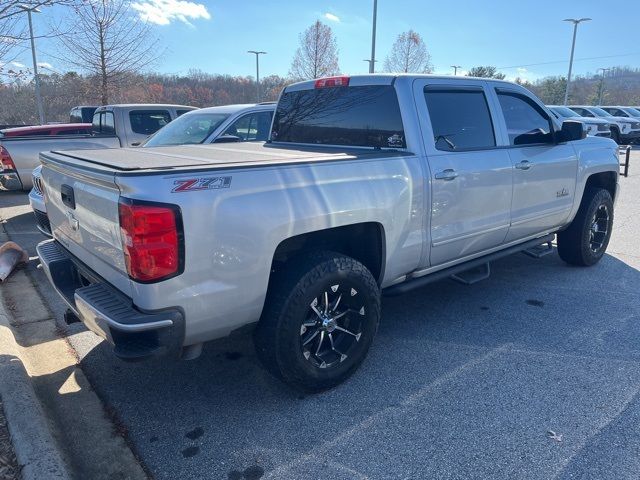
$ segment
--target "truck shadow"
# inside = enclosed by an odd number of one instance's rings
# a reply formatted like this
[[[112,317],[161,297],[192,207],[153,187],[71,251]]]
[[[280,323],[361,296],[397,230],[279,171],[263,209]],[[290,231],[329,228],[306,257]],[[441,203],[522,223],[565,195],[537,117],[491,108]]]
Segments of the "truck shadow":
[[[28,196],[28,191],[5,191],[0,189],[0,208],[6,208],[20,206],[24,205],[29,203],[27,196]]]
[[[405,429],[412,429],[403,418],[389,424],[384,419],[419,403],[450,411],[453,407],[441,400],[445,395],[440,386],[450,380],[452,389],[467,388],[476,395],[476,402],[487,402],[480,411],[458,411],[455,415],[472,415],[480,436],[501,424],[504,412],[494,394],[504,388],[518,397],[506,408],[517,417],[519,409],[528,410],[524,403],[547,393],[539,391],[538,377],[549,379],[549,388],[566,388],[564,395],[581,388],[573,383],[586,364],[602,382],[587,393],[596,397],[640,384],[639,376],[627,377],[629,385],[622,385],[610,372],[612,363],[635,366],[640,360],[640,311],[638,307],[640,276],[638,269],[608,254],[597,266],[587,269],[568,267],[554,253],[537,261],[520,254],[495,262],[491,279],[469,287],[446,280],[402,296],[383,299],[383,315],[377,339],[364,366],[348,381],[334,390],[311,396],[292,390],[267,374],[257,361],[249,335],[209,343],[199,359],[187,363],[159,359],[132,365],[115,359],[104,342],[83,357],[80,364],[108,408],[114,410],[125,425],[136,451],[157,478],[174,478],[187,472],[195,478],[243,478],[245,470],[258,466],[268,473],[285,465],[290,479],[295,477],[296,468],[327,460],[341,447],[355,448],[351,442],[370,429],[385,439],[384,452],[405,448]],[[513,361],[501,358],[525,355],[538,360],[534,381],[499,384]],[[484,380],[461,387],[454,380],[487,356],[497,362],[483,370]],[[503,446],[477,440],[470,452],[452,442],[445,446],[459,455],[456,464],[473,463],[468,455],[483,453],[473,448],[499,449]],[[544,420],[543,411],[534,411],[531,419],[521,420],[528,428]],[[337,478],[341,462],[329,465],[326,478]],[[452,416],[439,419],[455,431],[458,427]],[[547,408],[561,408],[564,397],[549,401]],[[585,405],[583,415],[593,415],[593,406]],[[517,463],[516,453],[507,451],[507,458]],[[358,465],[358,460],[348,455],[350,465]],[[358,472],[375,476],[374,471]]]

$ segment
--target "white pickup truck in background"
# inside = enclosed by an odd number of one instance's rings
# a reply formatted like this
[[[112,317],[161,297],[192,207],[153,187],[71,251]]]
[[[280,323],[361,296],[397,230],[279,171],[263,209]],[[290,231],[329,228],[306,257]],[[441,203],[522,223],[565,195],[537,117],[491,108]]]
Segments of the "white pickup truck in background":
[[[264,102],[259,104],[241,104],[203,108],[182,115],[165,128],[160,129],[143,143],[142,148],[173,145],[222,143],[263,141],[268,138],[272,119],[275,108],[275,102]],[[52,236],[42,193],[41,176],[41,165],[33,170],[32,176],[33,186],[29,194],[29,201],[35,216],[37,228],[45,235]]]
[[[157,130],[182,114],[195,109],[197,107],[174,105],[146,104],[124,104],[99,107],[94,114],[92,133],[88,135],[67,135],[0,138],[0,189],[9,190],[29,190],[32,186],[32,171],[39,163],[39,153],[43,151],[79,149],[113,148],[139,145]]]
[[[184,145],[129,149],[46,152],[41,154],[43,184],[54,238],[36,247],[45,273],[71,310],[88,328],[112,344],[116,355],[129,361],[166,354],[191,358],[197,356],[204,342],[253,326],[258,356],[273,375],[304,390],[317,391],[335,386],[352,374],[364,359],[380,323],[382,290],[394,295],[447,277],[470,284],[488,277],[490,260],[523,250],[536,257],[554,251],[550,243],[557,234],[558,255],[569,264],[585,266],[597,263],[605,253],[613,227],[614,205],[618,190],[619,150],[611,139],[586,136],[582,122],[557,120],[541,102],[521,85],[490,79],[420,75],[368,75],[319,79],[286,86],[277,105],[269,141],[213,145]]]

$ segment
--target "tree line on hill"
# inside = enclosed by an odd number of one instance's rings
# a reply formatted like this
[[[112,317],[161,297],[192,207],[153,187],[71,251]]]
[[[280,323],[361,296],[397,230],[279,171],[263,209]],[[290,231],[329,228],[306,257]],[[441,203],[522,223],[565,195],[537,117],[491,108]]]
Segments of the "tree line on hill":
[[[55,4],[69,11],[65,21],[40,34],[57,43],[60,63],[71,71],[62,73],[46,70],[39,74],[46,121],[66,121],[71,106],[116,103],[174,103],[199,107],[256,101],[255,79],[249,76],[230,76],[193,70],[184,75],[139,73],[150,70],[163,54],[163,50],[149,23],[135,13],[135,4],[130,0],[4,0],[0,6],[0,123],[33,123],[37,122],[33,74],[26,66],[15,67],[15,52],[29,43],[24,19],[24,9]],[[340,68],[336,38],[330,26],[318,20],[299,35],[299,44],[286,77],[274,75],[261,79],[260,100],[276,100],[283,86],[295,81],[339,74]],[[593,104],[601,103],[631,105],[640,105],[640,70],[626,67],[608,69],[606,76],[589,74],[577,77],[572,81],[570,103]],[[430,54],[421,34],[411,29],[399,34],[377,71],[405,73],[431,73],[433,69]],[[565,77],[547,77],[533,82],[520,78],[515,80],[536,93],[546,104],[558,104],[563,102],[566,83]],[[478,66],[469,70],[468,75],[495,78],[505,78],[494,66]]]
[[[192,69],[187,75],[147,74],[129,74],[110,92],[111,103],[170,103],[200,107],[238,103],[251,103],[256,101],[255,80],[251,77],[211,74]],[[615,67],[604,77],[595,74],[575,77],[572,83],[569,104],[583,104],[640,105],[640,70],[627,67]],[[67,122],[70,108],[76,105],[100,105],[100,94],[95,88],[96,77],[71,72],[63,74],[47,74],[41,76],[41,88],[47,121]],[[32,82],[24,83],[0,84],[0,123],[29,124],[37,122],[37,115],[34,103],[34,87]],[[537,94],[546,104],[563,104],[567,79],[563,77],[547,77],[532,82],[521,79],[515,81]],[[261,100],[266,101],[275,101],[283,87],[296,79],[273,75],[261,79]],[[602,102],[599,102],[600,92],[603,87]]]

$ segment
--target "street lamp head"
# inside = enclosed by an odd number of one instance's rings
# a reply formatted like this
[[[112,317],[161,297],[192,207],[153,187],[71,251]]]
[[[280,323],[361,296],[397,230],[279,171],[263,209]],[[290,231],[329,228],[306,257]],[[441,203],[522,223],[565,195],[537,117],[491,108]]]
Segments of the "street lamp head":
[[[27,5],[23,4],[20,4],[16,7],[19,9],[23,11],[28,12],[41,13],[41,11],[36,7],[31,7]]]
[[[571,22],[575,24],[579,24],[579,23],[592,20],[591,18],[584,17],[584,18],[577,19],[567,18],[562,21]]]
[[[263,51],[255,51],[251,50],[246,52],[249,53],[257,55],[263,54],[267,54],[267,52]]]

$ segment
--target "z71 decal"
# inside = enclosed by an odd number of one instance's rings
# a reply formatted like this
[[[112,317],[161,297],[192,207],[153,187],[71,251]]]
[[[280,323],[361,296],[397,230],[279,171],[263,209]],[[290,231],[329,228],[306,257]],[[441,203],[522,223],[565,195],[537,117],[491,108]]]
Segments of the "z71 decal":
[[[172,189],[172,193],[183,192],[197,191],[214,189],[229,188],[231,184],[231,175],[226,177],[208,177],[187,179],[175,180],[174,183],[175,187]]]

